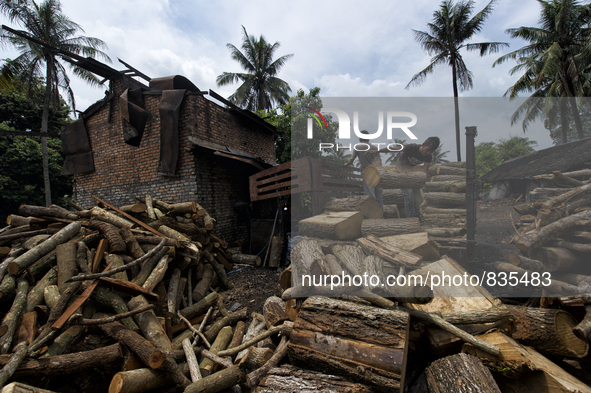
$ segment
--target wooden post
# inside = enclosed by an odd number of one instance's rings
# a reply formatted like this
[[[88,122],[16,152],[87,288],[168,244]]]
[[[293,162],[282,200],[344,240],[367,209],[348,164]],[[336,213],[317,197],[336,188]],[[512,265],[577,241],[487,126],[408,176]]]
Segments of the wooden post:
[[[477,127],[473,126],[466,127],[466,201],[467,217],[466,221],[467,231],[467,242],[466,246],[467,254],[467,260],[471,261],[474,255],[476,220],[476,186],[475,149],[474,141],[477,134]]]

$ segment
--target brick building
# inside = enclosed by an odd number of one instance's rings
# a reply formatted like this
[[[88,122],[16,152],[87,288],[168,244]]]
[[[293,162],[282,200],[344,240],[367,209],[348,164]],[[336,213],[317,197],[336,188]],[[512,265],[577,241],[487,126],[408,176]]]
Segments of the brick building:
[[[248,237],[249,219],[257,216],[273,214],[275,207],[255,201],[247,211],[245,207],[250,203],[248,177],[273,165],[275,161],[274,141],[276,130],[252,113],[236,107],[213,92],[202,92],[184,77],[178,76],[150,80],[149,87],[110,68],[111,74],[104,72],[110,81],[110,88],[105,97],[88,108],[73,125],[69,126],[62,134],[66,156],[63,174],[74,174],[74,198],[79,205],[89,207],[96,203],[90,195],[95,195],[117,206],[137,203],[136,197],[150,196],[169,202],[195,201],[204,207],[216,221],[214,233],[228,240],[244,239]],[[207,98],[208,94],[218,100],[223,106]]]

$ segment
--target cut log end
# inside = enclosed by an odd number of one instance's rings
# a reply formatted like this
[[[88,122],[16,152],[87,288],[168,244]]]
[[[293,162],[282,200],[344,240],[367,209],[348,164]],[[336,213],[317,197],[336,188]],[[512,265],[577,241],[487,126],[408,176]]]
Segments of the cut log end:
[[[152,353],[149,358],[148,364],[152,369],[156,369],[160,368],[163,364],[165,359],[163,354],[162,352],[157,350]]]

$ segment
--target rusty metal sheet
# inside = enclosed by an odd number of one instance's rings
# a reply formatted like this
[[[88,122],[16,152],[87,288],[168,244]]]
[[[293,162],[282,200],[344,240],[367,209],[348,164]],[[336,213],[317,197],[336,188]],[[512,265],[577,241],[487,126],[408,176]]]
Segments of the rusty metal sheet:
[[[140,145],[142,136],[144,132],[147,121],[149,117],[149,112],[143,109],[144,105],[142,91],[141,89],[127,89],[121,94],[119,102],[122,122],[123,135],[125,143],[138,147]]]
[[[65,157],[61,173],[61,175],[70,175],[91,172],[95,170],[92,151],[77,153],[76,154],[68,155]]]
[[[60,135],[62,142],[62,150],[65,156],[65,159],[61,174],[66,175],[89,172],[94,171],[93,157],[90,143],[83,119],[79,119],[74,122],[67,125]]]
[[[159,107],[160,119],[160,159],[159,172],[166,175],[174,175],[178,158],[179,145],[178,124],[180,109],[186,90],[182,89],[180,90],[165,90],[162,94],[162,100]]]
[[[183,76],[179,75],[175,75],[171,76],[164,77],[158,78],[154,78],[150,80],[149,87],[154,90],[173,90],[180,89],[187,90],[193,92],[198,92],[200,91],[190,80]]]

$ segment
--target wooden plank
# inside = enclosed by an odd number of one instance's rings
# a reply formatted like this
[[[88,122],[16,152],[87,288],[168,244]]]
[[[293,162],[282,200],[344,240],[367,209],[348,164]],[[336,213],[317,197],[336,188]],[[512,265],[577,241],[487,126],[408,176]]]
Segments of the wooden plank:
[[[108,246],[108,242],[107,239],[101,239],[97,248],[97,250],[93,261],[92,268],[92,273],[96,273],[101,262],[104,254]]]
[[[215,257],[217,261],[221,263],[228,272],[232,270],[233,270],[233,266],[229,263],[225,257],[219,253],[215,253]]]
[[[261,180],[256,180],[257,187],[258,186],[279,181],[287,178],[291,179],[292,175],[292,171],[291,171],[286,172],[286,173],[272,177]]]
[[[132,216],[122,211],[116,207],[112,205],[93,195],[90,196],[107,206],[111,208],[122,215],[138,225],[139,225],[145,229],[161,237],[167,237],[162,234],[153,228]]]
[[[96,279],[87,288],[70,306],[51,327],[53,329],[61,329],[70,317],[88,298],[92,293],[98,284],[101,279]],[[112,262],[102,271],[104,272],[110,269],[113,263]]]
[[[125,293],[135,296],[142,295],[148,300],[156,302],[159,300],[159,296],[156,294],[138,285],[128,281],[116,279],[108,277],[100,277],[99,279],[102,285],[112,290],[116,290]]]

